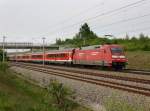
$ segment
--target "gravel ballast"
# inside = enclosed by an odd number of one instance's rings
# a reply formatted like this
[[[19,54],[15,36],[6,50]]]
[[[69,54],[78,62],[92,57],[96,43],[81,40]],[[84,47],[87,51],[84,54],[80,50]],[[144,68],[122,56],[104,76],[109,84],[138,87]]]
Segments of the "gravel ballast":
[[[60,82],[69,87],[76,92],[76,101],[86,106],[88,106],[92,108],[93,110],[98,111],[105,111],[105,109],[103,105],[105,100],[110,97],[115,96],[116,99],[122,100],[126,101],[131,104],[145,107],[146,111],[150,111],[150,98],[145,96],[131,93],[125,92],[127,91],[122,91],[114,89],[101,86],[91,84],[83,82],[70,79],[65,78],[58,76],[48,74],[40,72],[34,71],[27,69],[14,66],[13,66],[10,68],[19,74],[20,74],[25,78],[36,83],[41,86],[47,86],[49,83],[51,79],[56,79]]]

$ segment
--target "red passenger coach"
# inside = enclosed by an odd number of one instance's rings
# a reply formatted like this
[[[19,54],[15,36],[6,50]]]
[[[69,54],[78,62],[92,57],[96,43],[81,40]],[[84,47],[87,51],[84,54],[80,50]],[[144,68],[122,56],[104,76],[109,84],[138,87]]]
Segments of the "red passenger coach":
[[[26,55],[28,54],[24,55],[23,55],[21,60],[27,62],[29,62],[31,59],[31,55]]]
[[[30,61],[30,55],[28,54],[22,54],[14,56],[11,58],[15,61],[17,61],[20,62],[18,61],[22,62],[26,62]]]
[[[48,52],[46,53],[45,58],[46,63],[54,63],[67,64],[71,64],[72,62],[72,50],[65,50],[63,51],[56,51]]]
[[[41,53],[34,53],[36,54],[31,54],[31,61],[36,62],[42,62],[43,60],[43,54]]]

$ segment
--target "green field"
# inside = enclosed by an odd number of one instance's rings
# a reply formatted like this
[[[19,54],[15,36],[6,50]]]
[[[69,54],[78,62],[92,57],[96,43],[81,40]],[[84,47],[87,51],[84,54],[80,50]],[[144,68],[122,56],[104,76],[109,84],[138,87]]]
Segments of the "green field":
[[[0,111],[62,111],[61,109],[57,107],[54,103],[53,97],[49,95],[47,91],[46,90],[39,87],[31,84],[26,81],[19,78],[15,76],[15,74],[10,71],[9,71],[5,73],[4,72],[0,72]],[[77,104],[73,102],[72,101],[73,105],[73,109],[70,111],[88,111],[86,108],[82,107]]]
[[[125,53],[127,54],[126,55],[128,59],[128,63],[127,68],[137,69],[150,70],[150,51],[130,51],[132,52],[129,51]]]

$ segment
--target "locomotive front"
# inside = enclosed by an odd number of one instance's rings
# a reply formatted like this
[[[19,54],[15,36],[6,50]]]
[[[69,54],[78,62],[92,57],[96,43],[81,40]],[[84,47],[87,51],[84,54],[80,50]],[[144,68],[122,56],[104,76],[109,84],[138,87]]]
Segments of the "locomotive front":
[[[112,58],[111,56],[112,60],[112,67],[114,67],[116,69],[120,69],[125,68],[125,67],[127,63],[127,58],[126,58],[122,47],[118,45],[115,45],[110,47]]]

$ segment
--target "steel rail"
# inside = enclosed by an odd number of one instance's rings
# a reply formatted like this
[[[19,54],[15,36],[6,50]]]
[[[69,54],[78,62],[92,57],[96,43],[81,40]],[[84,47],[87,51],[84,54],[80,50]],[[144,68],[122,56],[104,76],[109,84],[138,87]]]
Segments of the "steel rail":
[[[45,68],[50,68],[56,70],[60,70],[70,72],[76,73],[80,73],[86,75],[94,76],[106,78],[114,79],[119,80],[123,80],[133,82],[146,84],[150,84],[150,80],[146,79],[142,79],[133,77],[126,77],[113,75],[108,74],[110,75],[106,74],[98,73],[91,72],[85,71],[87,72],[84,71],[74,70],[59,68],[57,68],[53,66],[45,65]],[[39,64],[24,63],[22,64],[31,65],[31,66],[34,65],[35,66],[36,65],[38,67],[44,67]]]
[[[90,78],[85,77],[81,76],[72,75],[68,74],[61,73],[56,71],[51,71],[47,69],[43,68],[38,69],[40,68],[39,67],[31,66],[19,65],[15,65],[17,66],[25,68],[32,70],[38,71],[54,75],[54,74],[56,75],[57,73],[57,76],[61,76],[67,78],[69,77],[71,80],[71,78],[73,79],[82,81],[90,83],[104,86],[108,87],[122,90],[135,93],[140,94],[147,96],[150,96],[150,89],[136,86],[128,85],[118,83],[107,81],[101,80]],[[128,87],[130,88],[127,88]]]
[[[127,73],[136,74],[145,75],[149,75],[150,77],[150,71],[148,70],[143,70],[131,69],[126,69],[122,71],[119,72]]]

